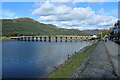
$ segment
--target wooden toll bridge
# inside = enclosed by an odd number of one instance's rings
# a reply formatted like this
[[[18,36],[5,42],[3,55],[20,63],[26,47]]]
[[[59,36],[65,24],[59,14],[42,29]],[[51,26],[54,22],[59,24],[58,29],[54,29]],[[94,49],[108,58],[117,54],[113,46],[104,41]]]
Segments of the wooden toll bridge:
[[[56,36],[26,36],[14,37],[10,37],[10,39],[13,39],[21,41],[47,41],[47,39],[50,43],[52,39],[55,39],[56,43],[57,42],[59,38],[60,42],[62,42],[62,40],[65,40],[66,43],[68,39],[69,40],[72,42],[72,40],[77,40],[75,41],[79,40],[90,39],[94,38],[94,39],[98,37],[94,35],[92,36],[66,36],[62,35],[58,35]]]

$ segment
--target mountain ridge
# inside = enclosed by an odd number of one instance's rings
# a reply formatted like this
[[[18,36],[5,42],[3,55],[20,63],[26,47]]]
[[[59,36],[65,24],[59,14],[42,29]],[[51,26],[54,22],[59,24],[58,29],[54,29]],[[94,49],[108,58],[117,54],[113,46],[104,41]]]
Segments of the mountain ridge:
[[[54,25],[50,24],[46,24],[42,23],[30,18],[19,18],[15,19],[1,19],[2,21],[2,30],[3,36],[20,36],[27,35],[25,36],[30,35],[28,36],[37,35],[80,35],[78,36],[83,35],[91,35],[91,34],[84,31],[83,31],[76,29],[71,29],[59,28]]]

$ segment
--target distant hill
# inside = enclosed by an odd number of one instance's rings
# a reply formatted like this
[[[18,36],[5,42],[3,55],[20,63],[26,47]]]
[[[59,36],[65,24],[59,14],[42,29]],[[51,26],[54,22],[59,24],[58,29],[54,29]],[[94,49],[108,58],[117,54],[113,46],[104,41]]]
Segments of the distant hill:
[[[92,35],[97,35],[101,32],[100,31],[99,29],[94,29],[92,30],[84,30],[84,32],[86,32]]]
[[[18,36],[27,35],[25,36],[29,35],[27,36],[34,35],[88,35],[90,34],[84,31],[82,31],[75,29],[68,29],[58,28],[55,26],[51,24],[47,24],[41,23],[32,19],[28,18],[19,18],[17,19],[2,19],[2,32],[3,34],[1,35],[6,36]]]

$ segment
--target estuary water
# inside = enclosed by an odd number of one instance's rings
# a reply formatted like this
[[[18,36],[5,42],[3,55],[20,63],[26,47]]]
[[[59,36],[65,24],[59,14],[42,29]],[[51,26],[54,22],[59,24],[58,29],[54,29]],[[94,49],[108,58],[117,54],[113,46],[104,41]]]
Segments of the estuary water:
[[[83,48],[87,46],[92,44],[92,42],[80,41],[74,42],[76,41],[69,42],[71,41],[64,42],[66,41],[60,42],[61,41],[56,42],[54,41],[50,42],[30,41],[6,41],[2,42],[2,70],[3,70],[2,74],[3,78],[44,78],[48,76],[48,75],[54,68],[55,67],[59,66],[59,65],[64,63],[67,59],[68,55],[75,54],[73,53],[77,52]]]

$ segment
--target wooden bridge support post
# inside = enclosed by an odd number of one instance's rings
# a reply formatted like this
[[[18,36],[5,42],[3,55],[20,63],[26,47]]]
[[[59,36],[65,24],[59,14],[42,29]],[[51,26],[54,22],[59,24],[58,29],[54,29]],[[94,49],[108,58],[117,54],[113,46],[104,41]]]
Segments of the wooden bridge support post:
[[[57,42],[57,38],[59,37],[54,37],[56,38],[56,42]]]
[[[44,37],[44,41],[46,42],[46,37]]]
[[[22,40],[20,41],[23,41],[23,37],[19,38]]]
[[[51,37],[49,37],[49,42],[51,42]]]
[[[28,37],[28,41],[30,41],[30,37]]]
[[[40,41],[42,42],[42,37],[40,37]]]
[[[34,41],[34,37],[32,37],[32,41]]]
[[[66,38],[65,41],[66,43],[67,41],[67,37],[64,38]]]
[[[24,37],[24,41],[27,41],[27,39],[28,38]]]
[[[60,37],[60,42],[62,42],[62,37]]]
[[[38,37],[36,37],[36,41],[38,41]]]
[[[18,42],[20,39],[21,38],[17,38]]]
[[[77,41],[77,36],[76,38],[76,43]]]

